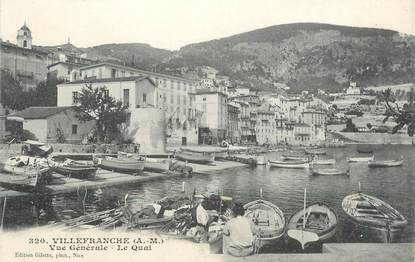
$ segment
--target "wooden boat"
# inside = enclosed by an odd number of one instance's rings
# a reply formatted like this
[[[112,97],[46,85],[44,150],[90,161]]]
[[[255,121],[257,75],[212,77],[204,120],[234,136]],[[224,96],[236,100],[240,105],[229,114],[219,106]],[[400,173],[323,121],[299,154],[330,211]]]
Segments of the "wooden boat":
[[[204,164],[209,164],[214,162],[215,155],[214,153],[210,154],[204,154],[185,152],[180,152],[175,154],[175,158],[182,161],[187,161],[191,163]]]
[[[97,167],[93,164],[88,164],[75,161],[68,159],[63,162],[56,162],[52,163],[51,168],[51,170],[55,172],[66,176],[84,179],[85,178],[90,178],[96,175]]]
[[[304,161],[308,160],[308,157],[302,154],[282,154],[281,159],[284,160],[293,160]]]
[[[310,242],[325,242],[332,238],[335,234],[338,223],[338,218],[336,212],[331,208],[327,205],[322,203],[316,203],[310,205],[304,209],[304,207],[296,211],[289,219],[287,225],[287,231],[289,232],[289,236],[297,240],[302,237],[301,234],[313,233],[317,236]]]
[[[260,156],[256,156],[256,164],[259,165],[266,165],[267,163],[266,159],[265,161],[265,156],[263,155],[258,155]]]
[[[374,156],[370,156],[372,157],[351,157],[347,159],[347,161],[352,163],[357,162],[367,162],[373,160],[374,160]]]
[[[43,165],[43,160],[38,158],[26,156],[14,156],[7,159],[2,165],[2,171],[6,173],[0,173],[0,184],[5,185],[3,186],[19,189],[26,189],[31,190],[44,185],[50,173],[50,168]]]
[[[277,241],[282,238],[285,232],[285,220],[283,212],[275,205],[265,200],[260,199],[248,203],[244,205],[245,211],[245,217],[249,218],[253,223],[256,232],[258,232],[257,239],[257,243],[255,243],[257,249],[267,245],[272,245]]]
[[[145,161],[144,166],[144,171],[157,172],[164,172],[169,171],[172,166],[172,159],[168,158],[158,158],[143,156],[136,154],[127,153],[119,151],[118,154],[117,152],[118,157],[126,157],[135,159],[139,160],[143,160]]]
[[[373,152],[373,148],[369,147],[358,147],[357,150],[358,153],[368,154],[372,154]]]
[[[335,168],[323,168],[319,169],[311,169],[312,176],[313,175],[323,175],[328,176],[345,175],[349,175],[349,169],[345,170],[343,170]]]
[[[115,171],[125,173],[139,174],[142,170],[143,172],[145,160],[123,157],[106,157],[102,158],[98,158],[95,160],[100,168],[112,171]]]
[[[394,167],[401,166],[403,163],[403,159],[399,159],[401,160],[369,160],[368,163],[368,167],[374,168],[375,167]]]
[[[313,159],[311,163],[317,165],[334,165],[336,162],[336,160],[334,159]]]
[[[306,149],[305,152],[306,154],[315,155],[325,155],[326,153],[326,151],[322,149]]]
[[[375,197],[360,193],[356,193],[345,197],[342,202],[342,207],[344,211],[353,224],[360,230],[369,234],[379,241],[388,243],[397,241],[408,222],[398,211],[385,202]]]
[[[271,167],[286,168],[295,168],[293,169],[308,168],[309,166],[309,162],[307,161],[273,161],[269,160],[269,164]]]

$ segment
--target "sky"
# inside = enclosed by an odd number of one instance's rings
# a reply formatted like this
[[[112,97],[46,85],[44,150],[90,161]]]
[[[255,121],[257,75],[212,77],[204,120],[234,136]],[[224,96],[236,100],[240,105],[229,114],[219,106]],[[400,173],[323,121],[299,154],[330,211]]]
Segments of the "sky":
[[[67,43],[69,36],[71,43],[79,47],[86,47],[109,43],[147,43],[154,47],[176,50],[185,45],[224,37],[274,25],[301,22],[316,22],[342,25],[390,29],[409,34],[415,35],[415,0],[251,0],[106,0],[0,0],[0,35],[3,40],[15,41],[17,31],[25,21],[32,32],[34,45],[55,45]]]

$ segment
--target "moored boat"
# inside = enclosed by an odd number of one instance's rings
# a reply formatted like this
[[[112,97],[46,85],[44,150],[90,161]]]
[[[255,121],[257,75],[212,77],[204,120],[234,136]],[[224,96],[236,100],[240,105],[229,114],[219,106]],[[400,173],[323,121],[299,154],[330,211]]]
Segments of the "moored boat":
[[[309,233],[315,234],[311,237],[313,238],[311,242],[325,242],[332,238],[335,235],[338,223],[338,218],[336,212],[331,208],[327,205],[323,203],[316,203],[310,205],[304,209],[304,207],[296,211],[289,219],[287,225],[287,231],[290,237],[298,240],[302,238],[301,234],[307,235]]]
[[[75,161],[68,159],[63,162],[53,162],[51,165],[51,170],[57,173],[67,176],[84,179],[93,177],[96,174],[97,168],[94,164],[88,164]]]
[[[260,155],[256,156],[256,164],[259,165],[266,165],[267,163],[266,159],[265,161],[265,156],[263,155]]]
[[[372,154],[373,152],[373,148],[367,146],[365,147],[358,147],[357,150],[358,153],[367,154]]]
[[[394,167],[401,166],[403,163],[403,159],[399,159],[401,160],[369,160],[368,163],[368,167],[372,167],[370,168],[377,167]]]
[[[191,153],[189,152],[176,152],[175,157],[177,159],[183,161],[187,161],[191,163],[202,164],[209,164],[214,162],[215,155],[214,153],[210,154]]]
[[[306,154],[315,155],[325,155],[326,153],[326,151],[322,149],[306,149],[305,152]]]
[[[342,208],[350,220],[358,229],[371,235],[371,238],[379,241],[388,243],[397,241],[408,222],[400,213],[387,203],[375,197],[360,193],[356,193],[345,197],[342,202]]]
[[[323,175],[328,176],[345,175],[349,175],[349,169],[345,170],[340,169],[336,168],[321,168],[317,169],[311,169],[312,176],[313,175]]]
[[[367,162],[373,160],[374,160],[374,156],[370,156],[372,157],[351,157],[346,160],[351,163],[360,162]]]
[[[273,161],[269,160],[269,164],[271,167],[286,168],[295,168],[293,169],[300,168],[308,168],[309,166],[309,162],[307,161]]]
[[[265,200],[259,199],[248,203],[244,205],[246,211],[244,215],[252,221],[256,232],[258,232],[257,236],[257,240],[255,244],[257,250],[264,246],[273,244],[283,237],[285,230],[285,220],[283,212],[274,204]]]
[[[105,157],[103,158],[98,158],[95,160],[100,168],[112,171],[115,171],[124,173],[139,174],[144,169],[144,165],[145,161],[144,160],[125,157]]]
[[[334,159],[313,159],[311,163],[317,165],[334,165],[336,162],[336,160]]]

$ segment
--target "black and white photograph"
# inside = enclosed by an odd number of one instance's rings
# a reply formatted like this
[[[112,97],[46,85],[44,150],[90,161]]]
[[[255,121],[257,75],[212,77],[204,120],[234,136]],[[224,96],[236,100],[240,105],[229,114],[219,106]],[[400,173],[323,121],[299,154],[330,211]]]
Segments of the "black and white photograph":
[[[201,261],[373,262],[415,262],[415,0],[169,0],[0,0],[0,262],[182,261]]]

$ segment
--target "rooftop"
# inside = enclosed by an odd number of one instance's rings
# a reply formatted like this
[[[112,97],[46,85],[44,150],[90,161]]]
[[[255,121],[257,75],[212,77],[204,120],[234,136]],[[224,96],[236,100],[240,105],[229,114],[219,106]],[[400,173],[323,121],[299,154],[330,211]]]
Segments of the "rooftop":
[[[60,84],[61,85],[79,84],[86,83],[99,83],[118,82],[123,82],[134,81],[136,82],[141,81],[145,79],[147,79],[153,84],[156,86],[156,84],[150,77],[146,76],[130,76],[130,77],[110,78],[103,78],[99,79],[93,78],[81,80],[78,80],[71,82]]]
[[[11,116],[15,116],[20,117],[26,119],[44,119],[61,112],[71,108],[75,108],[72,106],[65,106],[63,107],[30,107],[18,112],[8,115]]]
[[[167,77],[182,80],[191,82],[195,83],[199,81],[197,81],[181,77],[170,75],[163,74],[149,71],[144,70],[132,67],[122,65],[106,62],[101,62],[103,63],[99,63],[91,65],[86,66],[81,68],[81,70],[85,70],[96,67],[107,66],[116,67],[120,69],[130,70],[132,71],[139,72],[144,74],[158,76],[163,77]]]

